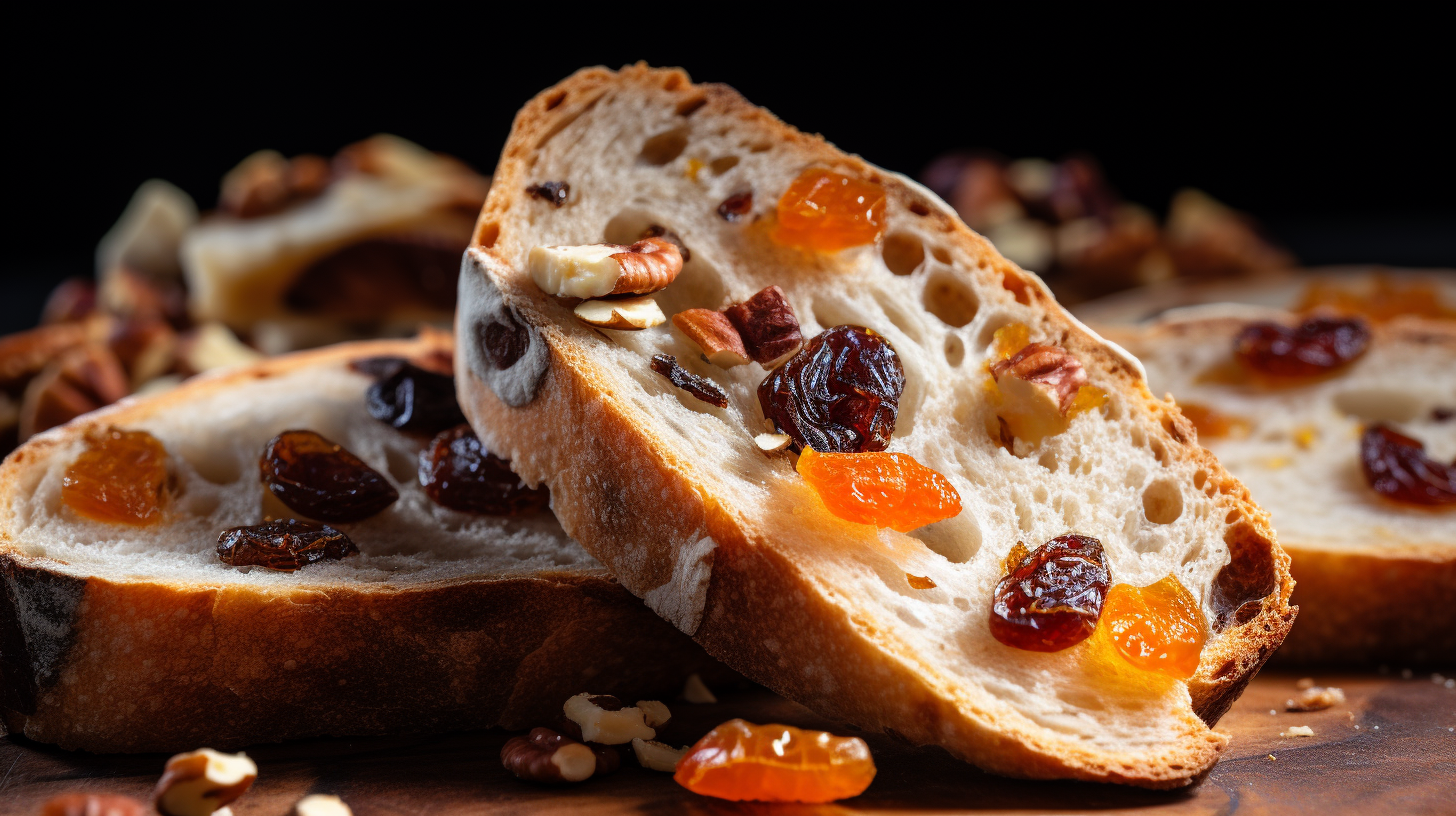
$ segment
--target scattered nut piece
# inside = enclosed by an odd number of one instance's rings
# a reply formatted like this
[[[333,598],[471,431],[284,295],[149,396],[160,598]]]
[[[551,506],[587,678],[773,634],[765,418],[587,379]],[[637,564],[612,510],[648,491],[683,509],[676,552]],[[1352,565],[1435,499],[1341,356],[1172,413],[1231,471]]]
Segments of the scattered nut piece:
[[[697,704],[714,704],[719,701],[696,672],[687,677],[682,694],[683,699],[688,703]]]
[[[218,322],[208,322],[194,328],[183,336],[179,355],[185,369],[193,374],[224,367],[247,364],[262,359],[263,355],[256,350],[242,343],[230,329]]]
[[[668,745],[658,741],[635,738],[631,741],[634,753],[639,764],[646,769],[670,773],[675,772],[677,763],[689,751],[689,746],[684,746],[679,749],[673,749]]]
[[[176,755],[169,759],[154,794],[154,805],[162,816],[210,816],[245,793],[256,779],[257,767],[245,754],[223,754],[207,747],[196,751]]]
[[[723,313],[738,332],[749,356],[755,361],[770,369],[798,351],[803,341],[798,320],[782,290],[776,286],[770,286],[760,291],[745,301],[727,308]]]
[[[618,745],[630,742],[633,738],[652,739],[656,736],[655,730],[647,725],[643,709],[636,707],[624,707],[618,698],[608,695],[594,695],[583,693],[572,697],[564,705],[563,709],[567,718],[579,726],[585,741],[605,745]]]
[[[1311,727],[1307,726],[1291,726],[1279,735],[1282,737],[1313,737],[1314,733]]]
[[[1081,386],[1087,384],[1087,376],[1081,363],[1071,354],[1058,346],[1033,342],[1006,359],[992,365],[992,373],[999,385],[1005,377],[1010,376],[1016,380],[1044,385],[1048,387],[1055,398],[1060,412],[1066,413]]]
[[[1272,762],[1277,761],[1275,755],[1271,753],[1267,755],[1269,760]]]
[[[1080,362],[1065,350],[1053,345],[1032,343],[1006,359],[993,364],[991,371],[1002,407],[996,414],[1001,423],[998,429],[998,435],[1003,445],[1013,444],[1016,438],[1035,445],[1043,438],[1063,432],[1068,424],[1067,414],[1080,388],[1087,383],[1087,376]]]
[[[517,778],[538,783],[566,783],[583,781],[596,773],[597,757],[589,747],[568,737],[546,728],[535,728],[526,736],[515,737],[507,741],[501,751],[501,760],[504,767]]]
[[[654,300],[648,296],[613,300],[586,300],[576,306],[574,312],[579,319],[588,324],[598,328],[621,330],[641,330],[662,324],[667,319]]]
[[[710,363],[723,368],[729,368],[749,362],[748,352],[738,331],[723,313],[707,309],[695,308],[673,315],[672,322],[687,338],[699,347]]]
[[[150,810],[146,804],[130,797],[117,795],[91,794],[67,794],[54,797],[46,802],[41,808],[40,816],[145,816]]]
[[[755,436],[754,441],[758,448],[766,452],[775,452],[787,448],[792,440],[788,434],[776,433],[762,433]]]
[[[121,363],[106,346],[98,343],[89,343],[63,353],[31,381],[24,391],[19,414],[19,440],[23,441],[32,435],[64,423],[80,415],[120,400],[130,392],[130,383]]]
[[[352,810],[336,795],[312,794],[305,797],[295,804],[293,812],[294,816],[352,816]]]
[[[1306,677],[1299,679],[1296,683],[1296,688],[1302,690],[1312,688],[1315,684],[1314,678]]]
[[[1303,690],[1293,698],[1288,700],[1286,704],[1286,710],[1303,712],[1308,711],[1316,711],[1326,709],[1336,704],[1345,702],[1346,697],[1342,689],[1335,687],[1310,687]]]
[[[671,718],[670,710],[664,703],[657,701],[638,701],[636,706],[643,711],[645,724],[655,729],[665,725]]]
[[[677,246],[662,238],[646,238],[631,245],[599,244],[580,246],[540,246],[530,250],[527,263],[530,275],[540,288],[548,294],[564,297],[594,298],[614,294],[649,294],[663,289],[675,279],[681,270],[683,260]]]

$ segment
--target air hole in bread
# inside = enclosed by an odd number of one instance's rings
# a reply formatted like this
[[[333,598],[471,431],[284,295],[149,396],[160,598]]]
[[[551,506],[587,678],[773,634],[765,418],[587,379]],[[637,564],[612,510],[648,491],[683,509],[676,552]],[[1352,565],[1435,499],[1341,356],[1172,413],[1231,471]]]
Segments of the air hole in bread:
[[[948,271],[941,271],[929,278],[923,291],[922,300],[925,308],[946,324],[956,328],[964,327],[975,318],[979,305],[976,295],[968,283]]]
[[[939,246],[931,246],[931,253],[934,258],[942,263],[949,264],[952,262],[952,257],[949,251],[943,247]]]
[[[954,334],[948,334],[945,338],[943,346],[944,348],[944,356],[948,364],[953,367],[957,367],[963,362],[965,354],[965,348],[964,343],[958,335]]]
[[[925,204],[918,201],[913,201],[908,205],[908,209],[914,214],[923,217],[929,215],[931,209]]]
[[[242,475],[242,463],[234,454],[234,450],[229,446],[222,445],[210,446],[201,445],[197,446],[178,446],[173,452],[180,456],[201,477],[208,482],[218,485],[227,485],[238,481]]]
[[[970,601],[963,597],[957,597],[952,600],[955,606],[962,611],[969,611],[971,606]]]
[[[494,247],[499,236],[500,230],[499,224],[495,222],[486,222],[481,225],[477,232],[475,243],[480,247],[489,249]]]
[[[405,450],[389,445],[385,450],[387,467],[389,473],[395,482],[402,485],[407,485],[415,481],[418,477],[418,460],[416,456]]]
[[[900,233],[892,233],[884,238],[881,248],[881,253],[885,263],[892,273],[903,276],[912,274],[923,263],[925,255],[923,242],[911,235]]]
[[[1201,470],[1196,471],[1193,478],[1193,484],[1196,489],[1202,490],[1204,486],[1208,481],[1209,475],[1207,471],[1199,469]]]
[[[690,116],[705,105],[707,102],[706,96],[698,96],[683,101],[678,104],[676,108],[676,113],[680,116]]]
[[[762,153],[767,152],[773,148],[772,143],[766,142],[758,142],[746,145],[751,153]]]
[[[1050,472],[1055,473],[1060,465],[1054,452],[1050,451],[1046,451],[1037,460],[1038,464]]]
[[[1236,508],[1229,511],[1225,518],[1225,524],[1235,524],[1242,516],[1241,511]]]
[[[1230,552],[1231,561],[1223,567],[1215,578],[1211,600],[1215,616],[1216,629],[1221,631],[1231,625],[1239,625],[1255,618],[1262,609],[1262,600],[1274,590],[1276,583],[1276,568],[1271,542],[1259,534],[1252,522],[1244,520],[1226,529],[1224,538]]]
[[[568,95],[566,91],[560,91],[550,96],[546,101],[546,110],[553,110],[561,105]]]
[[[955,517],[923,527],[909,533],[911,537],[917,539],[929,549],[952,563],[965,563],[975,556],[981,547],[983,539],[983,531],[974,516],[966,510]]]
[[[1333,399],[1335,407],[1342,412],[1365,422],[1408,422],[1426,413],[1425,400],[1419,395],[1390,388],[1375,387],[1346,390],[1336,394]]]
[[[1147,520],[1155,524],[1171,524],[1181,516],[1183,511],[1183,497],[1177,484],[1173,480],[1161,479],[1151,483],[1143,490],[1143,502],[1144,514]]]
[[[717,157],[709,163],[710,170],[716,175],[722,175],[735,167],[739,164],[740,160],[737,156],[730,156]]]
[[[917,320],[906,314],[900,307],[894,294],[876,291],[875,296],[885,315],[890,322],[917,345],[924,346],[924,339],[921,327]]]
[[[640,163],[656,166],[666,165],[680,156],[687,147],[689,130],[687,127],[678,127],[649,137],[644,143],[639,153],[638,159]]]
[[[1160,439],[1151,439],[1149,445],[1149,449],[1162,465],[1168,466],[1169,462],[1169,455],[1166,447]]]
[[[1002,287],[1012,293],[1018,303],[1024,305],[1029,305],[1031,301],[1029,290],[1030,284],[1017,273],[1007,272],[1002,275]]]
[[[199,518],[211,516],[221,506],[222,497],[219,493],[212,491],[191,491],[186,495],[179,498],[176,505],[178,512],[186,516]]]

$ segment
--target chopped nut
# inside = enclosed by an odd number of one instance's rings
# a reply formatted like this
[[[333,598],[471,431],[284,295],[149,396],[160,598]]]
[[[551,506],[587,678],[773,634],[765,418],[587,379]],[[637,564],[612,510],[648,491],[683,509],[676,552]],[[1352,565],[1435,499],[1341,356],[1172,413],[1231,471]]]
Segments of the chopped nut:
[[[691,260],[691,252],[677,234],[658,224],[652,224],[647,227],[639,237],[639,240],[647,238],[661,237],[677,246],[685,264]]]
[[[738,331],[723,313],[707,309],[695,308],[673,315],[672,322],[687,338],[699,347],[710,363],[723,368],[728,368],[749,362],[748,352]]]
[[[241,342],[230,329],[218,322],[209,322],[198,326],[185,334],[181,341],[179,353],[183,366],[188,372],[197,373],[225,367],[247,364],[262,359],[262,354]]]
[[[23,441],[34,434],[65,423],[80,415],[120,400],[129,393],[130,385],[122,365],[107,347],[98,343],[90,343],[64,353],[31,381],[25,391],[21,404],[19,420],[19,439]]]
[[[766,452],[775,452],[787,448],[793,439],[788,434],[776,433],[762,433],[755,436],[754,441],[758,448]]]
[[[1334,687],[1310,687],[1303,690],[1293,698],[1287,701],[1286,710],[1291,711],[1314,711],[1326,709],[1336,704],[1345,702],[1346,698],[1342,689]]]
[[[257,767],[245,754],[224,754],[207,748],[176,755],[169,759],[154,794],[154,805],[162,816],[209,816],[245,793],[256,779]]]
[[[638,701],[636,706],[643,711],[645,724],[655,729],[665,725],[671,718],[670,710],[664,703],[657,701]]]
[[[638,764],[647,769],[671,773],[675,772],[677,763],[689,751],[689,746],[684,746],[679,749],[673,749],[668,745],[659,741],[634,738],[631,742]]]
[[[1291,726],[1279,735],[1282,737],[1314,737],[1314,731],[1308,726]]]
[[[681,271],[683,260],[677,246],[662,238],[646,238],[631,245],[599,244],[580,246],[544,246],[532,248],[528,257],[528,269],[532,278],[542,290],[552,295],[566,297],[594,298],[614,294],[648,294],[661,290],[671,283]]]
[[[1018,380],[1047,386],[1055,397],[1060,413],[1066,413],[1081,386],[1087,384],[1087,376],[1081,363],[1067,351],[1053,344],[1031,343],[1009,358],[992,365],[992,373],[999,383],[1007,376]]]
[[[172,369],[176,356],[178,341],[176,333],[167,322],[157,319],[130,321],[119,326],[110,339],[109,347],[128,372],[132,388],[136,387],[166,373]]]
[[[104,342],[112,330],[113,322],[110,318],[95,316],[84,321],[51,324],[0,338],[0,388],[9,390],[21,386],[64,352],[90,342]]]
[[[641,330],[662,324],[667,319],[654,300],[648,296],[613,300],[586,300],[576,306],[574,312],[579,319],[588,324],[599,328],[621,330]]]
[[[84,319],[96,311],[97,292],[95,282],[80,278],[69,278],[58,285],[51,292],[43,306],[41,324],[72,322]]]
[[[293,811],[294,816],[352,816],[352,810],[336,795],[312,794],[305,797],[295,804]]]
[[[41,808],[40,816],[145,816],[150,810],[146,804],[130,797],[117,795],[91,794],[68,794],[54,797],[46,802]]]
[[[714,704],[718,702],[717,698],[705,684],[698,673],[692,673],[687,679],[681,696],[686,702],[694,704]]]
[[[1064,350],[1054,345],[1031,343],[1011,356],[992,365],[991,371],[1002,408],[996,412],[999,422],[997,433],[1003,445],[1014,451],[1014,439],[1020,439],[1035,445],[1045,437],[1060,433],[1067,428],[1067,415],[1078,392],[1088,380],[1080,361]]]
[[[535,728],[526,736],[519,736],[508,740],[501,750],[501,760],[504,767],[517,778],[537,783],[567,783],[584,781],[597,771],[597,756],[587,745],[546,728]]]
[[[780,362],[798,351],[802,343],[800,325],[782,290],[776,286],[770,286],[760,291],[744,302],[730,307],[723,313],[737,330],[750,357],[767,368],[773,368]]]
[[[647,725],[644,711],[638,707],[624,707],[618,699],[609,695],[593,695],[583,693],[570,698],[564,705],[564,712],[567,718],[580,726],[584,741],[608,745],[628,744],[633,738],[654,739],[656,731]]]

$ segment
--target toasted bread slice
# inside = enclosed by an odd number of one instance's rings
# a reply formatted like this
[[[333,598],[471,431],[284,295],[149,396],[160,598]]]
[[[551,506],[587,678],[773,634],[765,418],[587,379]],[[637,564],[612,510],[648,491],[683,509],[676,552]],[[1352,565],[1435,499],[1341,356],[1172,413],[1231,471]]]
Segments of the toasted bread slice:
[[[15,734],[69,748],[97,751],[177,751],[208,745],[221,748],[307,736],[421,732],[493,726],[530,727],[555,721],[565,698],[585,690],[647,695],[676,691],[688,674],[716,664],[622,588],[545,511],[522,517],[479,516],[444,509],[428,499],[415,476],[423,441],[370,417],[363,399],[371,378],[351,369],[350,362],[374,356],[414,357],[450,351],[448,336],[415,340],[351,344],[276,359],[192,380],[163,395],[127,400],[31,439],[0,466],[0,664],[4,724]],[[295,427],[316,430],[356,454],[394,483],[400,498],[376,517],[337,526],[359,546],[359,554],[286,572],[227,566],[216,553],[220,530],[263,519],[259,454],[271,436]],[[161,524],[135,527],[84,520],[59,499],[63,474],[94,431],[113,427],[151,432],[166,448],[175,485]]]
[[[1298,325],[1300,317],[1285,311],[1253,306],[1212,305],[1177,310],[1142,328],[1118,328],[1113,335],[1142,358],[1155,393],[1171,392],[1188,415],[1198,420],[1200,441],[1243,481],[1271,515],[1291,559],[1300,616],[1276,659],[1293,663],[1448,663],[1456,650],[1456,507],[1422,506],[1390,501],[1376,493],[1361,470],[1361,435],[1369,423],[1382,422],[1425,444],[1427,456],[1445,464],[1456,456],[1456,323],[1405,317],[1371,325],[1369,350],[1350,364],[1317,379],[1283,383],[1243,375],[1233,364],[1234,337],[1253,320]]]
[[[563,526],[635,593],[732,667],[796,700],[849,722],[937,745],[990,770],[1023,777],[1088,779],[1155,787],[1184,786],[1215,762],[1227,739],[1210,728],[1282,639],[1293,618],[1287,564],[1264,514],[1204,449],[1177,410],[1148,393],[1139,363],[1068,317],[1036,277],[1013,266],[921,187],[788,127],[723,85],[694,85],[681,70],[583,70],[529,102],[515,120],[461,276],[457,379],[466,416],[527,480],[548,482]],[[765,453],[754,442],[766,423],[755,392],[768,371],[757,363],[718,369],[670,323],[639,331],[597,331],[573,316],[573,302],[548,296],[527,273],[534,247],[635,242],[652,225],[677,235],[691,255],[674,282],[652,295],[665,315],[740,303],[767,286],[782,287],[807,339],[832,326],[854,323],[878,331],[898,353],[906,379],[890,446],[945,475],[965,503],[958,516],[906,534],[837,519],[797,473],[792,452]],[[1196,675],[1185,683],[1127,667],[1090,640],[1056,653],[1031,652],[1002,645],[988,631],[990,600],[1014,544],[1037,545],[1070,531],[1102,540],[1115,582],[1144,586],[1172,574],[1196,597],[1209,635]],[[994,332],[1013,323],[1076,357],[1109,402],[1035,445],[1016,438],[1008,451],[994,433],[999,415],[986,390]],[[884,189],[886,230],[878,242],[830,254],[781,247],[772,237],[776,202],[806,168],[827,168]],[[719,409],[679,389],[649,366],[661,352],[723,389],[728,405]],[[539,194],[547,181],[570,184],[565,200]]]

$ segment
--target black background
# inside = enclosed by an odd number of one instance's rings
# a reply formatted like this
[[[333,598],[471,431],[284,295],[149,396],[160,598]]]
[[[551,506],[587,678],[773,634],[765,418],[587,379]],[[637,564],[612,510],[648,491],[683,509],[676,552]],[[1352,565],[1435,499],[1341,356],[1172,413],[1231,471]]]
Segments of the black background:
[[[880,13],[851,20],[853,6],[822,6],[819,15],[799,19],[763,6],[720,6],[704,15],[675,14],[667,6],[585,11],[539,3],[533,8],[495,4],[461,16],[422,6],[396,7],[388,16],[362,17],[362,6],[307,20],[295,10],[234,8],[233,19],[167,16],[97,19],[79,10],[37,19],[13,18],[4,55],[10,143],[0,331],[32,324],[48,289],[65,276],[91,274],[93,248],[140,182],[153,176],[171,180],[211,208],[222,173],[255,149],[332,154],[339,146],[378,132],[392,132],[490,171],[518,105],[579,66],[636,61],[683,65],[699,81],[727,82],[801,129],[816,132],[882,166],[915,175],[937,154],[957,148],[987,148],[1012,157],[1090,152],[1124,196],[1161,212],[1176,189],[1194,185],[1255,216],[1307,264],[1376,262],[1413,266],[1456,266],[1456,161],[1452,152],[1452,58],[1434,20],[1388,18],[1320,24],[1221,17],[1170,19],[1074,17],[1042,7],[992,16],[971,5],[952,15],[927,6],[863,7]]]

